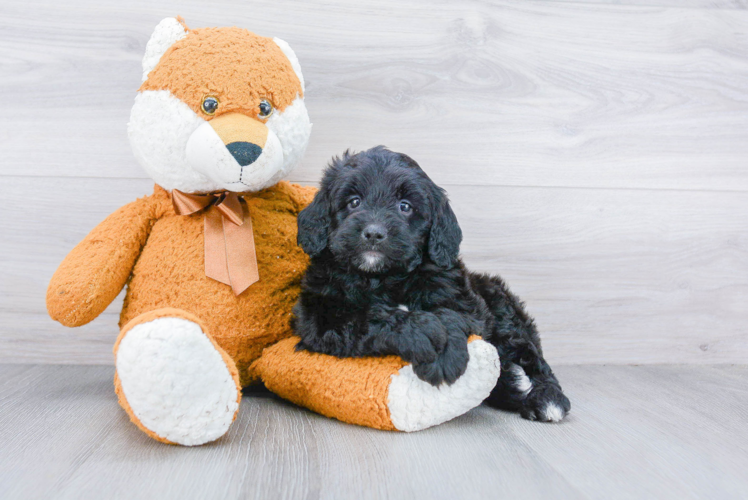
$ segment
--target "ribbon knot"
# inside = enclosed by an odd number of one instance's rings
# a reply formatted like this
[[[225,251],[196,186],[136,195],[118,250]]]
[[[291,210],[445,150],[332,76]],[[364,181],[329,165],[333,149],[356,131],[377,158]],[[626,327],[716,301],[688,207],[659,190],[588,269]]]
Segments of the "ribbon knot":
[[[230,286],[236,295],[239,295],[250,286],[259,280],[258,269],[252,224],[247,206],[237,193],[231,192],[192,194],[173,189],[171,194],[173,207],[177,214],[185,216],[204,211],[205,275]]]

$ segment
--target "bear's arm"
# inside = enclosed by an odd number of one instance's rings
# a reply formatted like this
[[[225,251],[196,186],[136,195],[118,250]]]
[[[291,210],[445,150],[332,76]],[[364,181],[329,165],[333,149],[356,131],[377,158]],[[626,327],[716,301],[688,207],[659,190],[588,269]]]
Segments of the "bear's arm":
[[[154,195],[143,197],[118,209],[96,227],[67,255],[54,274],[48,287],[46,298],[47,309],[51,318],[69,327],[81,326],[95,319],[117,296],[129,279],[133,267],[150,232],[153,222],[160,216],[158,208],[163,204],[163,194],[157,191]]]

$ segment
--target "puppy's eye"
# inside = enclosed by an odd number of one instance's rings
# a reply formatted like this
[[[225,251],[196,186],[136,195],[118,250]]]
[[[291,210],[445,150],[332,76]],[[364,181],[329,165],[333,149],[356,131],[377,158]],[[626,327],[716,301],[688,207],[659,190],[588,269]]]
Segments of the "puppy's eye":
[[[262,118],[266,118],[270,116],[273,112],[273,106],[267,99],[262,99],[259,105],[259,112],[260,110],[259,117]]]
[[[401,201],[399,207],[400,211],[404,213],[410,213],[412,210],[412,205],[406,201]]]
[[[211,96],[205,96],[202,101],[201,108],[203,112],[209,115],[214,115],[220,102],[215,97]]]
[[[358,197],[353,197],[353,198],[349,200],[348,205],[349,208],[354,209],[358,207],[361,203],[361,199]]]

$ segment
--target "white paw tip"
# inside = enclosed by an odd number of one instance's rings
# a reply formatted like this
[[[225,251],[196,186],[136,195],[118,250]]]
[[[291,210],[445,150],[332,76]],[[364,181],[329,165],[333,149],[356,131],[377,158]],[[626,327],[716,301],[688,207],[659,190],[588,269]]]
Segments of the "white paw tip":
[[[548,421],[557,422],[561,421],[564,418],[565,414],[562,408],[557,405],[553,403],[549,403],[546,407],[543,413],[545,417]]]
[[[409,311],[408,307],[406,305],[402,304],[401,304],[397,306],[397,308],[403,311]]]

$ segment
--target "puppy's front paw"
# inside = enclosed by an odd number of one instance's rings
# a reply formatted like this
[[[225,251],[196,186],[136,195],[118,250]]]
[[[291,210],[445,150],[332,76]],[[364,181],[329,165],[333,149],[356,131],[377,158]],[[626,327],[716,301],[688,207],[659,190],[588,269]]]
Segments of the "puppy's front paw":
[[[436,346],[431,338],[423,332],[413,332],[407,336],[407,341],[401,339],[400,351],[401,357],[405,360],[414,364],[421,364],[432,363],[438,358],[441,347],[438,351]]]
[[[445,327],[435,314],[429,312],[419,311],[415,311],[411,313],[410,322],[410,326],[416,337],[421,336],[425,336],[430,342],[437,354],[442,352],[447,343],[448,337]]]
[[[430,363],[426,363],[422,364],[414,363],[413,368],[415,374],[423,380],[435,386],[437,386],[445,382],[450,385],[463,375],[467,367],[469,356],[466,344],[462,345],[458,347],[448,344],[446,348],[436,360]]]
[[[547,422],[559,422],[567,415],[571,408],[570,401],[563,393],[561,389],[557,384],[551,383],[540,383],[535,385],[523,401],[520,410],[521,416],[529,420]]]
[[[447,334],[442,324],[434,314],[415,310],[410,316],[408,324],[409,329],[401,333],[399,349],[403,358],[414,364],[426,364],[435,362],[447,343]]]

